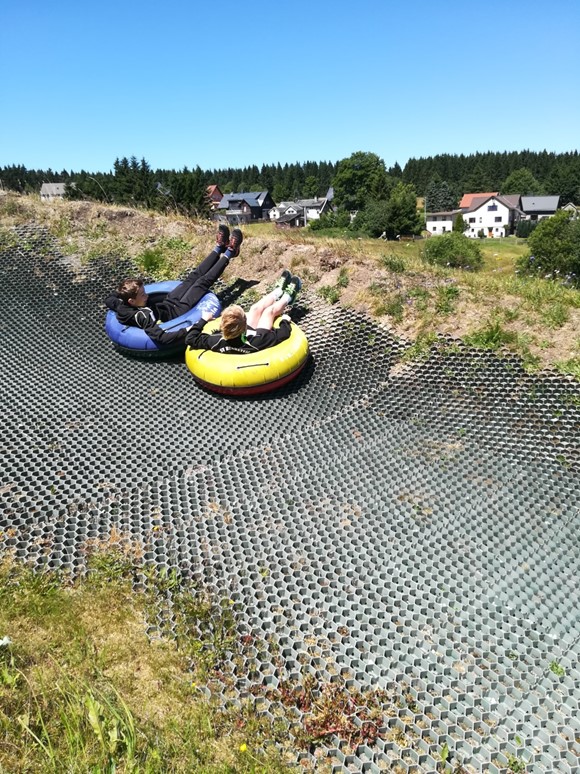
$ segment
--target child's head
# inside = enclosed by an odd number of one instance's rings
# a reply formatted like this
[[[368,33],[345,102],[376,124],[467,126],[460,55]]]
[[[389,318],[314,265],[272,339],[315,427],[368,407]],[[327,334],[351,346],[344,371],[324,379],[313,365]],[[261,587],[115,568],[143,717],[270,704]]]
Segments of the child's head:
[[[231,305],[224,310],[221,317],[221,329],[223,337],[227,340],[236,338],[246,332],[246,316],[244,311],[240,305]]]
[[[148,296],[144,288],[143,280],[135,278],[127,278],[121,282],[117,289],[117,294],[120,299],[132,306],[146,306]]]

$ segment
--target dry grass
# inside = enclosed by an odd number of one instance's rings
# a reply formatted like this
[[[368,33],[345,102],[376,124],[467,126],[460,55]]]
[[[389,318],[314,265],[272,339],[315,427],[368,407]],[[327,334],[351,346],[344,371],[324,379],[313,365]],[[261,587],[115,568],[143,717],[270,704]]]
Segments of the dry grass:
[[[520,278],[515,272],[516,259],[526,252],[526,241],[513,238],[481,241],[485,259],[481,271],[473,272],[427,265],[419,256],[423,242],[389,242],[348,238],[348,234],[329,237],[303,229],[279,230],[271,222],[244,226],[245,240],[240,257],[231,263],[224,278],[227,282],[236,276],[259,281],[256,292],[265,291],[286,266],[303,277],[305,289],[368,315],[410,342],[436,332],[461,338],[475,333],[484,325],[499,323],[515,335],[513,347],[527,358],[529,365],[542,368],[569,363],[573,375],[579,352],[578,335],[580,328],[580,293],[538,278]],[[85,202],[41,203],[37,196],[19,197],[10,195],[0,198],[0,228],[32,220],[46,225],[58,239],[63,251],[76,257],[80,263],[96,255],[131,258],[158,279],[179,276],[203,257],[212,246],[215,225],[208,221],[195,221],[175,216]],[[348,272],[348,287],[337,285],[343,269]],[[450,286],[458,291],[451,297]]]

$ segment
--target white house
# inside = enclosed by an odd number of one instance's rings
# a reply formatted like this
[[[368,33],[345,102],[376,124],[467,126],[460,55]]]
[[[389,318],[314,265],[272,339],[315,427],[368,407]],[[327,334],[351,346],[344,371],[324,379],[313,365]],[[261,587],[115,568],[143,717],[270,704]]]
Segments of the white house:
[[[307,225],[309,221],[318,219],[325,213],[330,210],[331,206],[327,198],[316,198],[312,199],[299,199],[295,201],[284,201],[269,210],[269,215],[270,219],[275,221],[282,217],[300,215],[303,217],[303,225]]]
[[[484,237],[493,238],[505,236],[512,231],[514,219],[514,209],[518,209],[511,200],[504,196],[496,195],[488,198],[482,197],[474,197],[469,208],[462,213],[467,226],[465,236],[476,239],[483,232]]]
[[[297,202],[283,201],[269,210],[269,216],[270,220],[275,221],[284,216],[297,215],[303,215],[304,211],[303,209]]]
[[[575,204],[571,202],[566,203],[561,209],[566,211],[570,213],[570,217],[574,220],[580,218],[580,206]]]
[[[452,230],[455,219],[461,214],[467,227],[464,233],[468,238],[477,238],[482,235],[491,238],[503,237],[513,232],[515,223],[525,216],[520,207],[520,195],[502,196],[498,194],[486,193],[465,195],[461,202],[465,205],[457,209],[444,212],[427,213],[426,220],[426,229],[433,235],[439,235]]]
[[[449,211],[444,211],[431,213],[427,213],[426,218],[426,223],[425,228],[433,235],[439,235],[446,232],[452,231],[454,222],[457,216],[463,213],[461,209],[456,209]]]

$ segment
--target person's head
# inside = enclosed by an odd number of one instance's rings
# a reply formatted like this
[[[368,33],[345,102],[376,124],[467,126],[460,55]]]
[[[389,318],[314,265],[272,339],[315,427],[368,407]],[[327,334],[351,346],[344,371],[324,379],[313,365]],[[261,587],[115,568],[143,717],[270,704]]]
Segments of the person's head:
[[[120,299],[126,302],[129,306],[140,307],[147,305],[148,296],[144,288],[143,280],[136,278],[127,278],[121,282],[117,289],[117,294]]]
[[[221,317],[221,329],[223,337],[225,340],[237,338],[246,332],[246,316],[244,311],[240,305],[231,305],[224,310]]]

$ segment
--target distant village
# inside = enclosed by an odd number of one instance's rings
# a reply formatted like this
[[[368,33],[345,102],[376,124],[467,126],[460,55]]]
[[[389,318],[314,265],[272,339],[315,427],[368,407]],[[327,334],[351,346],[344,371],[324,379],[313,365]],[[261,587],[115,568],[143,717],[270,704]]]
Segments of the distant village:
[[[425,236],[437,236],[453,230],[456,219],[461,216],[465,224],[464,234],[470,238],[497,238],[514,234],[521,220],[536,223],[555,214],[558,209],[568,210],[575,219],[580,215],[580,207],[570,201],[560,206],[560,197],[556,195],[545,196],[503,195],[496,191],[465,193],[456,209],[434,212],[428,211],[428,202],[422,206],[425,213]],[[280,229],[301,228],[333,211],[334,188],[329,188],[325,196],[275,203],[269,191],[238,192],[223,194],[218,185],[211,185],[206,189],[212,215],[215,220],[233,225],[241,225],[258,221],[271,221]],[[42,183],[40,194],[42,201],[65,197],[66,183]],[[356,212],[351,212],[351,218],[355,218]]]

